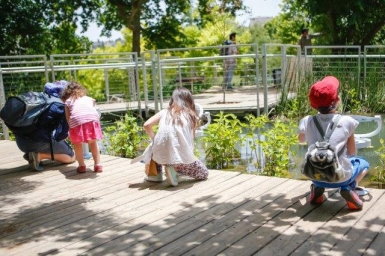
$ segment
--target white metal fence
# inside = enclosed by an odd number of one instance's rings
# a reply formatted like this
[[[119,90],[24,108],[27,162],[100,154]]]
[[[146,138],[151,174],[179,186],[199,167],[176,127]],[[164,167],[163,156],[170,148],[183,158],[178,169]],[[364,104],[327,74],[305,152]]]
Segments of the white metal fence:
[[[216,91],[223,94],[223,102],[230,102],[236,100],[222,88],[223,74],[223,61],[227,58],[235,57],[237,62],[232,83],[236,88],[247,87],[254,88],[255,100],[255,105],[263,104],[261,111],[268,112],[267,92],[269,88],[275,88],[277,97],[286,97],[292,89],[303,85],[305,90],[315,81],[327,75],[334,75],[356,89],[360,93],[366,93],[366,84],[369,80],[378,79],[370,83],[384,84],[385,58],[385,46],[366,46],[362,52],[360,46],[312,46],[312,55],[302,56],[298,45],[271,44],[258,45],[254,44],[241,44],[237,46],[240,53],[236,56],[219,56],[220,46],[215,46],[195,48],[186,48],[166,49],[144,52],[139,56],[135,53],[70,54],[64,54],[52,55],[48,58],[42,55],[26,56],[0,56],[0,109],[4,104],[7,97],[28,91],[41,91],[46,82],[58,80],[78,80],[88,88],[88,94],[97,99],[99,104],[108,103],[124,103],[128,105],[132,103],[140,110],[144,110],[147,116],[150,107],[157,111],[165,107],[164,103],[170,96],[174,88],[178,86],[185,86],[193,92],[204,96],[207,90]],[[6,127],[2,124],[2,132],[7,135]],[[258,106],[257,114],[261,114]]]

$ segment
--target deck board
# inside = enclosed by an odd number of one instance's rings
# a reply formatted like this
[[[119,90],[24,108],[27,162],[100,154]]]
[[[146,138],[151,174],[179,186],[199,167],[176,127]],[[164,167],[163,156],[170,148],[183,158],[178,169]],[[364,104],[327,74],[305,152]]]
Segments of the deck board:
[[[327,199],[322,205],[312,206],[306,201],[309,194],[310,181],[267,177],[211,169],[209,179],[205,181],[195,181],[185,177],[178,187],[170,187],[165,183],[151,183],[143,181],[143,163],[130,164],[130,159],[101,155],[105,172],[97,174],[90,170],[85,174],[77,174],[76,163],[65,165],[47,163],[43,172],[32,172],[13,141],[0,141],[0,151],[3,155],[0,161],[0,255],[211,255],[347,255],[382,255],[385,250],[385,216],[383,212],[385,204],[385,190],[371,189],[371,195],[364,197],[364,210],[356,212],[350,212],[336,189],[326,189]],[[92,168],[92,160],[86,160],[87,165]]]

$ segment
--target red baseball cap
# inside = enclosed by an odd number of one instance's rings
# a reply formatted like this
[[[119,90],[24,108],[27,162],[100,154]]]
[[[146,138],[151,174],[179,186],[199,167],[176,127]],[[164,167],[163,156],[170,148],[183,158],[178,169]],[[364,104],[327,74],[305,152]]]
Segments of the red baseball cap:
[[[312,85],[309,94],[309,98],[311,107],[315,109],[323,108],[327,108],[333,106],[339,99],[338,95],[339,81],[336,77],[332,76],[328,76],[321,80],[322,81],[317,81],[316,83]]]

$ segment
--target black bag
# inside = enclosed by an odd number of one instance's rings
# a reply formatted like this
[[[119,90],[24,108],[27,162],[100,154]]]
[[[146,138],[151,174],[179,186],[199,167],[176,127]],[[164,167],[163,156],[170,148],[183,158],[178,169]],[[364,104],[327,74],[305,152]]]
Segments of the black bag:
[[[231,43],[227,40],[225,40],[222,45],[225,47],[222,47],[221,46],[220,52],[220,56],[228,55],[229,49],[230,48],[225,46],[231,45]]]
[[[328,132],[325,135],[323,130],[316,117],[317,116],[313,116],[314,122],[318,130],[323,138],[324,140],[318,141],[310,146],[303,162],[300,167],[303,174],[309,178],[313,180],[321,181],[326,182],[338,182],[344,178],[344,171],[339,162],[339,157],[342,153],[345,148],[344,147],[337,153],[335,148],[329,142],[331,136],[333,132],[338,125],[338,123],[341,117],[342,116],[338,115],[335,121],[330,124]]]
[[[28,92],[17,96],[13,96],[8,99],[3,107],[0,112],[0,117],[11,131],[18,134],[28,134],[37,130],[38,129],[37,122],[41,114],[50,107],[50,105],[54,103],[63,104],[59,98],[49,96],[48,94],[41,92]]]

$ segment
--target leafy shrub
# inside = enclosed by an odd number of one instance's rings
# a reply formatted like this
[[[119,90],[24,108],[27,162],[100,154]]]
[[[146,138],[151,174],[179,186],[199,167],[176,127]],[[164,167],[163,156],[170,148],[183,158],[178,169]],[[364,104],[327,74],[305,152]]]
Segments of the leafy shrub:
[[[297,144],[297,137],[295,132],[296,126],[294,123],[281,120],[282,119],[275,119],[269,126],[270,122],[266,116],[254,117],[253,115],[249,115],[245,118],[248,122],[247,127],[247,136],[250,148],[253,150],[256,156],[254,164],[257,169],[260,170],[261,174],[268,176],[283,177],[287,177],[287,174],[291,167],[294,154],[291,147]],[[262,150],[262,155],[258,153]],[[259,134],[256,138],[255,134]]]
[[[137,118],[132,115],[132,113],[126,113],[124,117],[119,120],[115,122],[115,125],[107,127],[104,133],[104,141],[108,154],[121,157],[133,158],[140,154],[145,146],[144,143],[148,141],[148,137],[144,135],[143,131],[142,126],[138,125]]]
[[[243,124],[240,122],[234,114],[225,114],[221,112],[215,115],[213,121],[204,132],[205,135],[203,139],[205,146],[206,162],[208,166],[221,169],[229,165],[231,159],[240,157],[240,153],[236,146],[238,143],[242,143],[242,136],[241,136]]]

